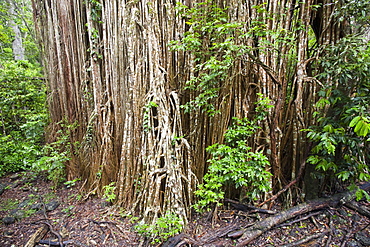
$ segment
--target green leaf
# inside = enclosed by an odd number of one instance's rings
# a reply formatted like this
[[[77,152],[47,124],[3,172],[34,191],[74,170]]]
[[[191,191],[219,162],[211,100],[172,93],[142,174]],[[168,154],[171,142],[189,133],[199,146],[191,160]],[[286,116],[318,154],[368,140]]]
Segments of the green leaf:
[[[355,126],[354,132],[359,135],[360,131],[360,130],[362,127],[364,122],[362,121],[358,121]]]
[[[353,127],[358,123],[361,118],[362,117],[358,116],[354,118],[353,118],[349,125],[349,127]]]
[[[362,181],[369,181],[370,179],[370,175],[366,173],[362,173],[362,171],[359,175],[359,180]]]
[[[351,173],[347,171],[343,171],[339,173],[338,172],[337,177],[343,181],[344,181],[348,180],[351,174],[349,174]]]
[[[360,133],[356,133],[360,136],[363,136],[364,137],[368,134],[369,130],[370,127],[368,123],[364,122],[363,123],[363,124],[359,132]]]

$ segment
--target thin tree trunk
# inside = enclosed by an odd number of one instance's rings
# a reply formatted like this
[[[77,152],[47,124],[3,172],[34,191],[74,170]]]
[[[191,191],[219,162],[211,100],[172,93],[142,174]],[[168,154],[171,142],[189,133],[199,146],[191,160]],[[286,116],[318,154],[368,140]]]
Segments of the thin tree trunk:
[[[14,20],[13,16],[16,16],[17,14],[15,11],[14,1],[8,0],[7,1],[9,5],[9,13],[11,16],[10,21],[9,19],[10,26],[13,30],[14,34],[14,39],[12,43],[12,46],[14,58],[16,60],[25,60],[25,50],[23,44],[22,38],[22,34],[18,25]]]

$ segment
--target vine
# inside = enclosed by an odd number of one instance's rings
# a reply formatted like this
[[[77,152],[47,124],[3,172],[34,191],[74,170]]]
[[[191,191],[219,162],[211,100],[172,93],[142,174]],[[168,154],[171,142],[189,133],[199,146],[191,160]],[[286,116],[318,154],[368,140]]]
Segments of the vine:
[[[215,100],[218,96],[220,89],[227,81],[229,72],[236,60],[242,56],[245,46],[238,44],[237,36],[241,34],[242,23],[230,22],[227,12],[227,8],[221,8],[211,3],[211,1],[206,2],[196,3],[192,9],[178,2],[177,9],[182,17],[187,19],[186,24],[190,26],[189,30],[184,33],[184,37],[179,41],[170,41],[171,50],[182,51],[190,51],[194,56],[194,61],[196,65],[194,68],[194,74],[186,84],[185,88],[197,92],[195,99],[188,102],[182,106],[186,112],[199,108],[211,116],[215,115],[218,111],[215,105]]]
[[[200,109],[212,117],[219,112],[216,105],[220,91],[228,82],[232,78],[231,74],[232,70],[239,61],[247,60],[260,66],[271,76],[276,80],[271,69],[254,54],[270,52],[268,51],[276,52],[281,56],[289,56],[293,62],[296,58],[296,54],[292,51],[285,54],[280,54],[281,46],[295,47],[296,43],[296,37],[295,32],[303,27],[302,23],[298,23],[293,31],[283,29],[271,30],[268,27],[268,20],[281,17],[268,12],[265,3],[252,6],[260,15],[249,23],[239,22],[232,22],[228,14],[228,7],[222,8],[208,0],[200,3],[195,3],[192,9],[180,3],[176,4],[179,15],[186,19],[186,23],[189,27],[180,40],[170,42],[171,49],[175,51],[189,51],[193,56],[193,61],[195,65],[192,72],[193,75],[186,83],[185,89],[195,92],[195,98],[186,103],[182,106],[186,113],[196,109]],[[258,38],[258,45],[254,47],[248,45],[247,39],[253,42]]]

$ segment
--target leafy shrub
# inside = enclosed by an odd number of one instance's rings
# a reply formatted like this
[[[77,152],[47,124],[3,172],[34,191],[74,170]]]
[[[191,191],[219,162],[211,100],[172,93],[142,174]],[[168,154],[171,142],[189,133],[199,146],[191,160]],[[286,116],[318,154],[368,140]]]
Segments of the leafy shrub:
[[[68,124],[66,120],[63,120],[57,124],[59,124],[60,128],[57,132],[56,141],[48,144],[44,145],[42,149],[42,155],[37,161],[33,163],[32,168],[37,171],[47,171],[48,175],[48,179],[54,182],[54,186],[56,186],[60,183],[65,181],[65,165],[71,158],[71,152],[76,148],[78,148],[78,143],[71,143],[70,140],[71,131],[73,131],[77,126],[77,122],[70,124]]]
[[[308,162],[316,166],[319,175],[328,177],[332,179],[352,185],[359,181],[366,181],[370,180],[368,165],[370,158],[369,138],[370,126],[370,52],[369,43],[358,37],[346,37],[334,45],[328,46],[325,51],[327,55],[319,62],[322,70],[318,77],[322,82],[322,89],[319,93],[320,98],[316,105],[318,110],[315,114],[318,125],[305,130],[308,132],[307,137],[313,141],[315,145],[309,158]],[[365,193],[357,192],[358,197]]]
[[[61,152],[50,145],[46,145],[43,149],[43,154],[41,158],[39,159],[34,163],[33,164],[32,169],[38,172],[45,171],[46,171],[48,175],[47,178],[52,181],[53,181],[54,185],[55,186],[56,186],[60,183],[65,181],[65,164],[69,159],[70,161],[70,157],[67,151]]]
[[[108,202],[113,203],[116,198],[115,190],[116,190],[115,182],[113,182],[107,185],[103,186],[103,198]]]
[[[252,200],[256,200],[261,193],[269,191],[271,187],[270,183],[271,173],[265,170],[270,165],[267,157],[261,152],[252,152],[248,144],[248,140],[259,128],[258,123],[266,117],[267,109],[271,107],[268,99],[260,99],[256,110],[257,114],[252,121],[246,118],[240,119],[234,118],[234,124],[229,128],[225,134],[225,144],[214,144],[206,149],[213,157],[208,161],[210,164],[207,172],[203,179],[204,183],[199,185],[198,190],[194,193],[201,199],[194,205],[197,211],[201,211],[208,208],[212,205],[221,205],[220,200],[224,199],[224,188],[226,184],[231,184],[237,188],[244,187],[246,194],[245,196]]]
[[[146,237],[153,239],[152,244],[159,243],[166,241],[168,238],[180,233],[182,229],[184,224],[182,219],[175,214],[167,212],[163,217],[159,217],[153,225],[146,224],[140,223],[135,226],[136,231],[140,234]]]

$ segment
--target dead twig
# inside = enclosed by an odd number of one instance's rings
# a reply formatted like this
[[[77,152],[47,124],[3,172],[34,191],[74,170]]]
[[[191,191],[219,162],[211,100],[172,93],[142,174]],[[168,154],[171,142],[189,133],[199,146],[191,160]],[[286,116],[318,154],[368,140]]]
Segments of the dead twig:
[[[61,235],[57,232],[53,230],[53,228],[50,223],[42,221],[39,222],[42,224],[46,224],[44,225],[48,226],[50,232],[52,233],[58,238],[59,244],[60,247],[64,247],[64,246]]]
[[[49,240],[41,240],[40,239],[39,244],[45,244],[51,246],[62,246],[73,243],[73,241],[71,240],[66,241],[62,242],[59,241],[57,242]]]
[[[306,165],[305,159],[301,164],[300,167],[297,177],[293,180],[277,193],[268,199],[258,205],[258,207],[260,207],[269,202],[272,201],[276,200],[280,195],[286,191],[295,184],[302,178],[304,169],[305,169]]]
[[[88,247],[88,246],[76,240],[71,239],[71,240],[64,241],[63,244],[65,245],[69,245],[73,244],[73,246]],[[60,246],[60,243],[58,242],[56,242],[48,240],[40,240],[39,243],[42,244],[46,244],[50,246]]]
[[[349,238],[351,237],[352,234],[353,236],[354,231],[353,231],[356,227],[357,223],[356,221],[352,221],[352,223],[353,223],[351,228],[349,230],[347,234],[345,235],[343,240],[342,243],[341,247],[345,247]]]
[[[327,239],[325,247],[329,247],[331,242],[332,242],[332,236],[331,233],[328,237],[328,239]]]
[[[99,228],[101,232],[102,235],[104,232],[105,232],[102,226],[100,225],[101,223],[97,221],[90,219],[88,219],[89,221],[97,225]]]
[[[355,211],[364,216],[368,217],[370,220],[370,211],[369,211],[366,209],[358,205],[358,203],[354,201],[349,201],[351,202],[348,202],[344,204],[346,207],[351,209]]]
[[[291,247],[301,245],[308,242],[313,241],[311,240],[319,238],[331,232],[331,229],[328,229],[323,232],[320,232],[310,236],[308,236],[297,241],[296,242],[283,245],[281,246],[284,247]]]

